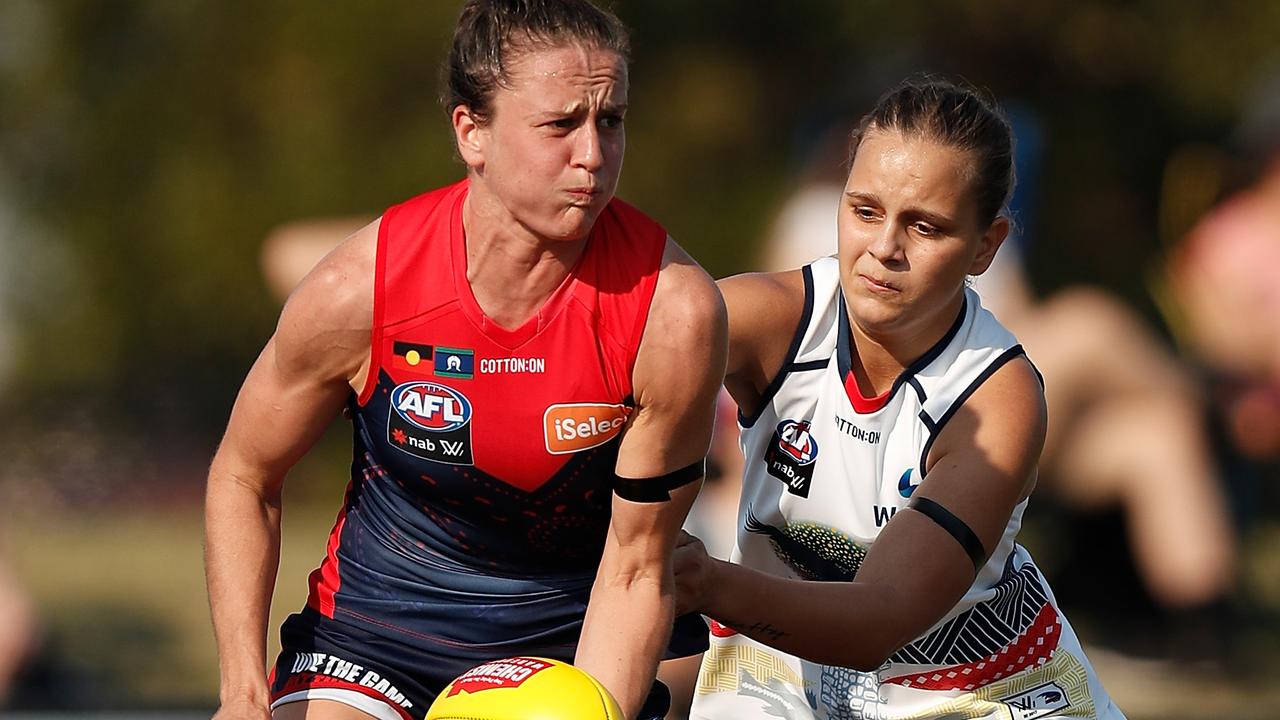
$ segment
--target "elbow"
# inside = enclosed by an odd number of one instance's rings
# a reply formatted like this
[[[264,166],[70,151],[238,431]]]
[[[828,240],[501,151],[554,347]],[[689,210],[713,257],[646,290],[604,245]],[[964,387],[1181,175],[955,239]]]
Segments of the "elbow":
[[[891,617],[872,613],[861,617],[847,632],[837,634],[844,640],[831,649],[828,658],[814,659],[824,663],[850,668],[864,672],[871,672],[880,668],[913,637]]]
[[[846,653],[846,657],[837,664],[862,672],[873,672],[882,667],[894,651],[881,648],[857,648],[851,653]]]
[[[226,457],[220,450],[211,464],[206,483],[206,505],[235,500],[248,496],[264,506],[274,509],[281,508],[284,473],[250,466],[246,463]]]
[[[863,603],[864,611],[851,618],[853,625],[846,636],[848,640],[840,650],[841,658],[837,664],[864,672],[872,672],[882,667],[891,657],[919,635],[921,629],[921,619],[911,610],[910,595],[905,596],[890,585],[880,584],[874,587],[877,591]]]
[[[898,648],[876,638],[864,637],[858,640],[842,643],[840,647],[831,649],[831,653],[826,657],[816,657],[811,659],[824,664],[849,668],[862,672],[873,672],[880,668]]]

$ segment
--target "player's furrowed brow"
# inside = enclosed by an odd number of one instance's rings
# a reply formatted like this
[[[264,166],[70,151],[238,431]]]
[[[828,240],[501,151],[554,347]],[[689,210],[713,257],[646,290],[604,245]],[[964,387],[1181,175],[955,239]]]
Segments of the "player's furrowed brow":
[[[941,228],[949,228],[954,227],[955,221],[951,218],[926,209],[915,207],[907,207],[904,211],[910,215]]]

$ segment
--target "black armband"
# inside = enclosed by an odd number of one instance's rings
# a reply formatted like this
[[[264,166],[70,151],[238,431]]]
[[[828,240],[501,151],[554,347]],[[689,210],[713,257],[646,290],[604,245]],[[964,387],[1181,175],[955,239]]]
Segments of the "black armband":
[[[666,502],[670,500],[670,491],[701,479],[705,474],[705,458],[684,467],[657,477],[635,479],[614,476],[614,493],[621,498],[632,502],[647,503]]]
[[[966,552],[974,565],[976,573],[986,561],[987,554],[980,540],[967,524],[940,504],[927,498],[917,495],[911,499],[907,507],[921,513],[932,520],[954,538]]]

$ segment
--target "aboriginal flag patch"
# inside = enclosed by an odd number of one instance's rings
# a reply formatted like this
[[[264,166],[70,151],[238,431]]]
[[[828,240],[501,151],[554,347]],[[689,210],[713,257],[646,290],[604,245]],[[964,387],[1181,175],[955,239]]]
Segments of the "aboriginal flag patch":
[[[397,369],[408,370],[425,371],[433,357],[433,346],[397,341],[393,343],[394,365]]]

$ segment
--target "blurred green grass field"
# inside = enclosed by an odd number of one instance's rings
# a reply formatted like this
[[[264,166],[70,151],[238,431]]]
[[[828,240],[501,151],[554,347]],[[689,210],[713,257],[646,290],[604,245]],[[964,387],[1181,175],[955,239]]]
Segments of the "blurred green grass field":
[[[213,710],[217,691],[217,666],[204,589],[201,543],[202,519],[197,507],[69,515],[50,518],[14,517],[3,525],[3,541],[16,574],[24,580],[42,615],[46,643],[42,682],[50,682],[59,695],[56,710]],[[1077,624],[1107,687],[1132,720],[1235,718],[1275,718],[1280,707],[1280,688],[1268,678],[1280,655],[1273,642],[1274,630],[1257,634],[1254,645],[1246,644],[1251,666],[1240,672],[1148,659],[1134,659],[1098,646],[1087,622]],[[320,560],[337,503],[309,501],[303,508],[286,505],[282,558],[268,641],[268,657],[273,659],[278,647],[274,632],[286,615],[303,605],[307,575]],[[1273,528],[1246,547],[1247,576],[1280,570],[1280,529]]]
[[[6,523],[4,543],[16,574],[26,583],[41,616],[46,647],[42,664],[32,682],[51,682],[55,691],[68,684],[64,703],[75,709],[138,707],[179,708],[213,708],[217,695],[217,665],[203,577],[202,538],[203,519],[198,508],[183,508],[169,512],[149,511],[139,514],[65,517],[54,519],[20,518]],[[300,609],[306,597],[306,576],[321,560],[334,512],[305,508],[285,513],[281,563],[270,623],[267,658],[274,659],[280,645],[274,631],[289,613]]]

